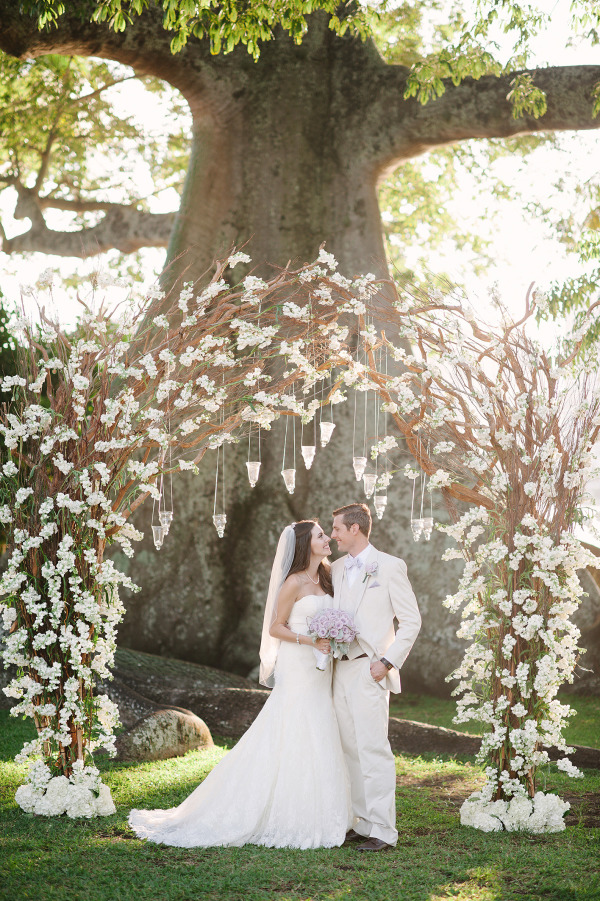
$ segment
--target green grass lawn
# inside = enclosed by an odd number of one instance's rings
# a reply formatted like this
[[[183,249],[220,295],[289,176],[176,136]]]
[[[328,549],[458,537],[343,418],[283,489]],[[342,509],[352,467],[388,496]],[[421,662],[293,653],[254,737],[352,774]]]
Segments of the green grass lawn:
[[[600,799],[600,772],[588,771],[584,780],[572,780],[555,772],[548,776],[546,788],[572,800],[575,815],[569,815],[567,831],[556,835],[485,834],[459,826],[458,810],[463,798],[481,783],[481,771],[469,759],[397,756],[399,844],[395,850],[377,855],[358,855],[353,848],[301,851],[264,849],[250,846],[240,849],[180,849],[157,846],[137,839],[126,825],[130,807],[170,807],[180,802],[227,751],[224,745],[209,751],[188,753],[185,757],[156,763],[118,764],[104,759],[100,765],[118,808],[115,815],[90,821],[61,818],[46,819],[24,814],[14,803],[14,793],[26,770],[11,761],[25,740],[31,737],[31,725],[0,712],[0,898],[5,901],[197,901],[418,901],[598,901],[600,897],[599,829],[585,826],[595,799]]]
[[[455,701],[424,695],[404,693],[390,697],[390,715],[396,717],[430,724],[478,735],[482,732],[481,724],[473,721],[456,725],[452,721],[456,708]],[[572,717],[565,733],[567,743],[600,748],[600,697],[584,697],[560,693],[561,703],[569,705],[576,710],[576,715]]]

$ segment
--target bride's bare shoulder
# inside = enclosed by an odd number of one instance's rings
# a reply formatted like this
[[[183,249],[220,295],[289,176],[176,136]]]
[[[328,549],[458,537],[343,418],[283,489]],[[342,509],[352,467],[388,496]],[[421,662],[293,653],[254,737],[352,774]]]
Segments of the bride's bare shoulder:
[[[292,588],[298,588],[304,581],[301,573],[293,573],[295,574],[288,575],[282,586],[288,589]]]
[[[297,572],[287,576],[285,582],[292,582],[297,583],[302,581],[302,578],[303,574],[299,572]]]

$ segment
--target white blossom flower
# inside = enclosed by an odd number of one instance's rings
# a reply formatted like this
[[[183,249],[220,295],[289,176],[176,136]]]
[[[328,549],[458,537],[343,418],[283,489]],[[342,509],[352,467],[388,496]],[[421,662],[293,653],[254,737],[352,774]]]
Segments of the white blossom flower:
[[[25,387],[27,384],[26,380],[23,377],[15,375],[16,376],[4,376],[0,382],[2,391],[6,392],[11,390],[15,387]]]
[[[18,489],[15,495],[15,500],[17,505],[21,505],[27,498],[33,494],[33,488],[29,487],[23,488]]]
[[[338,262],[332,254],[326,252],[324,248],[320,248],[318,262],[323,264],[332,270],[336,270],[338,266]]]
[[[70,471],[74,468],[74,464],[63,457],[62,453],[59,453],[53,457],[53,463],[63,474],[68,475]]]
[[[36,284],[40,287],[51,287],[54,280],[55,272],[52,268],[48,268],[43,270],[39,276]]]
[[[560,758],[556,763],[558,769],[566,773],[570,776],[576,778],[583,778],[583,773],[567,758]]]
[[[290,301],[283,303],[282,310],[282,315],[290,318],[307,320],[310,316],[310,309],[308,306],[302,307]]]
[[[448,441],[443,441],[437,443],[433,448],[433,454],[451,453],[455,446],[454,442]]]
[[[242,252],[237,252],[233,254],[228,258],[227,263],[230,268],[233,268],[240,263],[251,263],[251,257],[246,254]]]
[[[427,485],[429,491],[451,485],[454,480],[450,472],[440,469],[438,469],[434,474],[430,476],[428,486]]]
[[[7,524],[13,521],[13,517],[11,509],[8,505],[2,505],[0,508],[0,520],[3,524]]]

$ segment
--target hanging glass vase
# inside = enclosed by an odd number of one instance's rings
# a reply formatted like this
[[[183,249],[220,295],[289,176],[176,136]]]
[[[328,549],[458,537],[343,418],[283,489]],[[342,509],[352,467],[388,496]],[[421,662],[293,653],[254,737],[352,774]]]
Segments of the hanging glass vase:
[[[254,488],[258,480],[261,465],[261,461],[247,461],[246,463],[248,475],[249,482],[251,487]]]
[[[304,461],[306,469],[310,470],[315,457],[316,451],[316,447],[313,445],[301,445],[301,451]]]
[[[363,476],[363,481],[365,494],[368,499],[373,495],[377,478],[376,473],[365,473]]]
[[[152,525],[153,535],[154,544],[156,549],[160,549],[162,546],[164,538],[164,531],[162,525]]]
[[[363,477],[367,464],[367,457],[363,456],[353,456],[353,466],[355,475],[357,481],[360,481]]]
[[[296,471],[296,456],[295,417],[292,417],[293,439],[292,467],[286,466],[286,454],[288,430],[288,425],[290,417],[286,415],[284,444],[283,448],[282,467],[281,473],[286,487],[290,495],[293,494],[295,489]]]
[[[434,522],[433,517],[426,517],[422,519],[423,527],[423,536],[427,542],[430,540],[433,528]]]
[[[423,531],[423,518],[411,518],[411,527],[413,535],[413,538],[415,542],[419,541]]]
[[[281,472],[287,489],[290,494],[294,494],[295,487],[296,469],[286,469]]]
[[[320,421],[320,439],[321,447],[325,447],[329,442],[331,438],[333,432],[335,428],[335,423],[328,421]]]
[[[220,514],[213,514],[213,523],[217,531],[219,538],[223,538],[226,524],[227,517],[225,513]]]
[[[213,522],[219,538],[223,538],[227,519],[225,512],[225,447],[223,443],[216,451],[215,486],[213,509]],[[219,477],[219,457],[222,456],[222,501],[221,508],[223,512],[217,514],[217,504]],[[221,410],[221,420],[223,421],[224,415],[223,410]]]
[[[160,523],[163,529],[164,538],[169,534],[170,527],[173,520],[173,512],[164,510],[159,512],[159,517]]]
[[[375,495],[373,502],[378,519],[381,520],[383,516],[384,512],[386,508],[388,499],[387,494],[380,494]]]

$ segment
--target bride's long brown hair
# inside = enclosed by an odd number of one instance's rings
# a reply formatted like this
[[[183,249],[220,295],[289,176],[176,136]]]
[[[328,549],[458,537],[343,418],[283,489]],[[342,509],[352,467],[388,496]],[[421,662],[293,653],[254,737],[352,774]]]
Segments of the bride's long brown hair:
[[[294,527],[295,537],[295,551],[293,561],[290,569],[288,575],[306,571],[310,563],[311,555],[311,533],[314,526],[319,524],[317,520],[306,520],[295,523]],[[322,589],[326,594],[333,595],[333,589],[330,568],[329,564],[324,561],[319,564],[317,572],[319,583]]]

